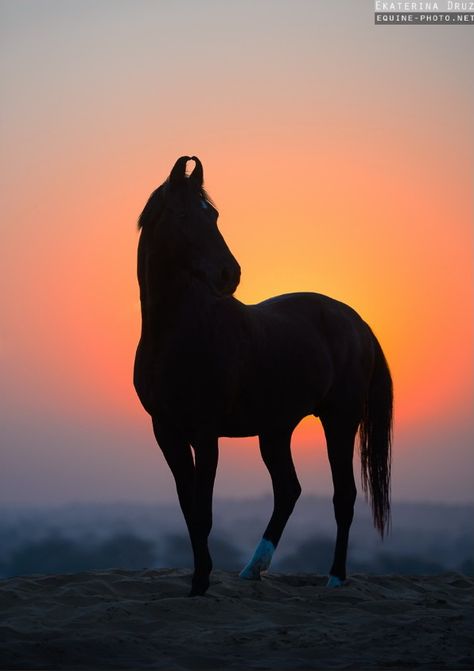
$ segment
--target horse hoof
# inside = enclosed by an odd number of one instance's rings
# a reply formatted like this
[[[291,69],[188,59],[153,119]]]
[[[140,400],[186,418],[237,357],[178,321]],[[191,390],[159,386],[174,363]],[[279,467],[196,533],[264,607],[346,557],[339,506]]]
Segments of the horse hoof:
[[[194,587],[194,585],[188,595],[188,597],[203,596],[204,596],[208,588],[204,587]]]
[[[330,588],[335,588],[342,587],[345,583],[346,581],[341,579],[336,576],[330,575],[327,583],[327,587]]]
[[[199,596],[204,596],[207,591],[209,587],[209,579],[200,579],[196,580],[193,580],[191,590],[188,596],[190,597]]]
[[[206,591],[207,590],[199,590],[192,588],[188,595],[188,597],[204,596]]]
[[[246,580],[253,581],[260,581],[261,579],[260,571],[254,567],[245,567],[239,574],[239,578]]]
[[[272,542],[267,539],[262,538],[255,551],[254,555],[250,561],[240,573],[239,577],[243,579],[255,581],[261,580],[260,572],[268,570],[275,550],[275,547]]]

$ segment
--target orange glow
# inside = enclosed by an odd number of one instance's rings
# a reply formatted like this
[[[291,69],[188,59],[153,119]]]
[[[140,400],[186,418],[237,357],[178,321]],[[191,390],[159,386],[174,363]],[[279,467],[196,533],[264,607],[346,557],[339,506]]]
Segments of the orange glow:
[[[341,36],[339,3],[328,3],[321,20],[317,3],[303,3],[296,14],[292,3],[275,3],[271,19],[261,3],[192,3],[184,16],[170,3],[143,3],[143,13],[127,2],[116,12],[114,3],[103,2],[79,11],[84,20],[70,20],[67,8],[38,10],[31,21],[11,4],[7,19],[13,22],[4,39],[3,151],[2,192],[4,205],[3,320],[0,343],[7,413],[22,417],[30,411],[82,415],[95,422],[116,420],[138,428],[147,421],[132,388],[133,357],[141,326],[136,275],[137,218],[150,192],[165,179],[179,154],[198,155],[203,162],[206,186],[220,210],[220,229],[243,269],[237,298],[250,303],[290,291],[317,291],[350,304],[372,326],[386,354],[395,381],[396,429],[403,431],[469,416],[472,399],[473,340],[472,197],[470,145],[466,138],[471,129],[466,67],[467,31],[439,28],[450,44],[443,52],[430,29],[409,32],[362,26],[354,8],[347,9],[355,24]],[[296,449],[305,453],[313,442],[322,443],[321,429],[307,421],[296,430]]]
[[[303,161],[282,148],[250,159],[245,148],[232,154],[231,175],[226,156],[210,147],[203,157],[209,189],[221,209],[220,228],[244,269],[237,296],[246,303],[289,291],[312,290],[331,295],[353,306],[370,323],[382,343],[394,375],[397,400],[397,422],[427,421],[442,411],[453,412],[470,391],[468,369],[472,331],[462,308],[470,299],[470,261],[465,235],[453,234],[447,221],[465,222],[467,215],[462,201],[451,198],[459,184],[445,184],[441,193],[436,164],[412,185],[417,165],[408,172],[403,162],[392,165],[389,183],[374,164],[376,147],[352,147],[352,158],[364,150],[365,159],[354,169],[346,148],[319,147],[317,163],[310,153]],[[135,271],[136,233],[135,220],[150,190],[166,176],[169,165],[164,165],[155,181],[141,178],[129,191],[126,199],[116,199],[111,190],[104,205],[101,192],[71,213],[71,192],[40,194],[54,205],[53,237],[33,239],[24,250],[24,239],[17,240],[17,253],[23,259],[22,278],[27,291],[29,327],[22,332],[38,365],[48,366],[50,383],[62,397],[63,375],[67,374],[67,394],[81,399],[79,403],[106,406],[139,419],[130,376],[139,330],[139,307]],[[33,329],[36,340],[29,341]],[[34,279],[41,276],[41,287]]]

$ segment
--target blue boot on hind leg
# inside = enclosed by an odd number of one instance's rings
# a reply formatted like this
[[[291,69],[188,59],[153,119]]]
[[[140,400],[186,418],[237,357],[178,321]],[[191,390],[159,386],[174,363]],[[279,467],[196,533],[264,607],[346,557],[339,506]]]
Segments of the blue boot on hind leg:
[[[269,568],[273,554],[275,550],[275,547],[272,542],[264,538],[263,538],[258,545],[252,558],[239,575],[240,578],[248,580],[261,580],[261,572],[265,571]]]
[[[330,575],[326,586],[329,588],[338,588],[343,586],[346,584],[346,580],[343,580],[334,575]]]

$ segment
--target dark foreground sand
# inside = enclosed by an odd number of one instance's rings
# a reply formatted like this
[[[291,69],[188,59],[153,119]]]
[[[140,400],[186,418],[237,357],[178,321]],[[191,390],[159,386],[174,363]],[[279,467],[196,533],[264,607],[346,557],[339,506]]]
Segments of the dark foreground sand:
[[[108,570],[66,575],[20,577],[0,581],[0,669],[92,669],[109,668],[192,669],[472,669],[474,579],[454,573],[433,577],[353,576],[347,586],[334,590],[326,589],[324,577],[313,575],[288,575],[270,574],[260,583],[243,582],[234,574],[216,571],[207,597],[188,598],[190,572],[177,570],[148,570],[140,571]]]

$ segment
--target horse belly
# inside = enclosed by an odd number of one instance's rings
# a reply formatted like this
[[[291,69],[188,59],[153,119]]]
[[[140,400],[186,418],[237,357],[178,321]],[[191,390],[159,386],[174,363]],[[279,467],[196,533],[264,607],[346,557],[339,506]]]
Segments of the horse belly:
[[[264,356],[252,366],[239,386],[239,391],[228,408],[223,414],[219,422],[220,435],[235,437],[256,435],[276,426],[294,427],[306,416],[315,413],[331,387],[333,377],[331,361],[320,347],[315,357],[295,347],[291,352],[282,350],[279,356]]]

